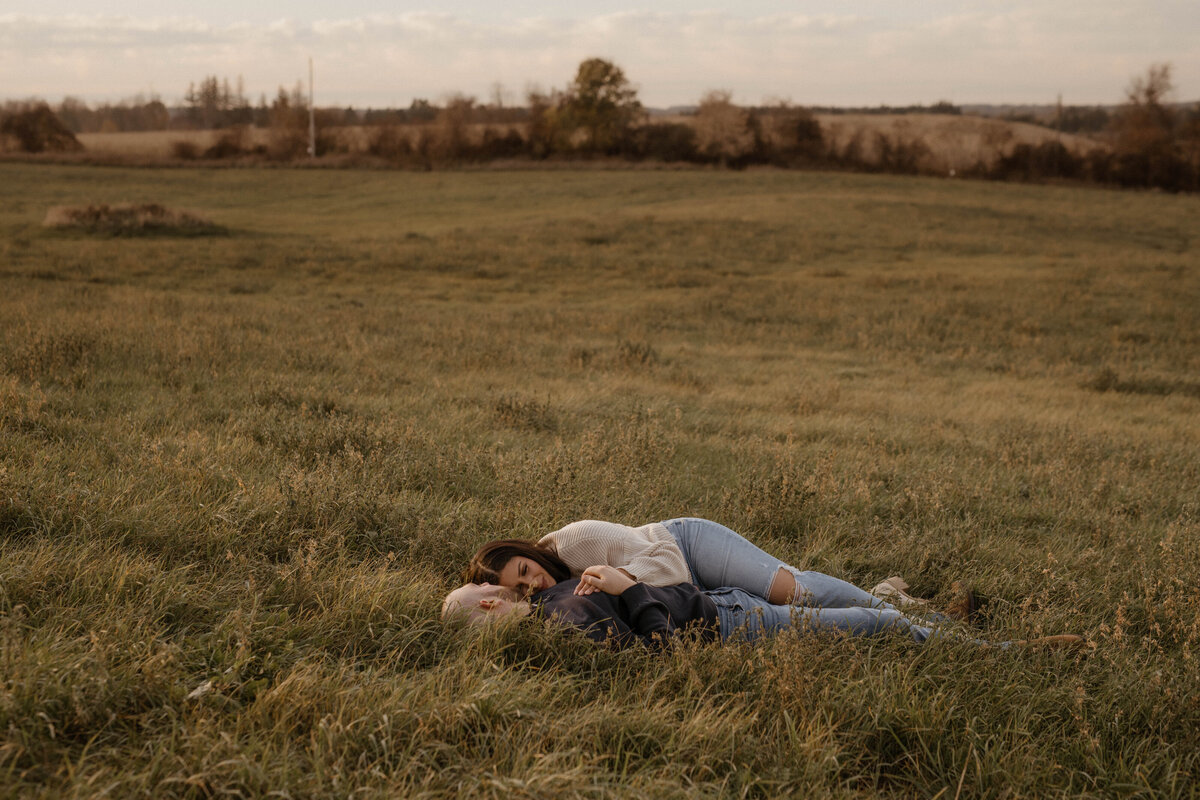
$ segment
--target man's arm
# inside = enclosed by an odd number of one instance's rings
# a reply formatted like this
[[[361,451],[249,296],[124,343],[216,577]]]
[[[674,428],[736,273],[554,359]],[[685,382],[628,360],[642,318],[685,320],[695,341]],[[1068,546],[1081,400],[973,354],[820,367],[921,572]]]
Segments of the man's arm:
[[[552,621],[578,629],[589,638],[601,644],[614,644],[618,647],[623,648],[630,646],[637,638],[631,628],[622,620],[617,598],[599,594],[593,597],[585,597],[570,595],[556,598],[552,606],[547,604],[547,617]]]
[[[657,596],[653,588],[633,580],[621,570],[605,565],[596,565],[586,569],[580,579],[581,585],[586,584],[616,598],[620,616],[633,635],[651,647],[661,647],[678,628],[665,603]]]
[[[618,597],[618,601],[633,633],[647,645],[656,648],[663,647],[678,628],[667,607],[663,602],[652,594],[652,587],[641,583],[635,583]]]

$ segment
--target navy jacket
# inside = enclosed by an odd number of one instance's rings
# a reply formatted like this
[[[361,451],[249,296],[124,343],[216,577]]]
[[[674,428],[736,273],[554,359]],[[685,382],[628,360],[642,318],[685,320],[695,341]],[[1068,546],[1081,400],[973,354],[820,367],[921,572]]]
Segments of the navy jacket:
[[[715,640],[720,632],[716,606],[712,600],[691,584],[657,587],[637,582],[618,597],[599,592],[584,596],[573,595],[579,579],[570,578],[533,595],[530,600],[536,614],[581,629],[588,637],[596,641],[627,647],[639,641],[652,647],[663,647],[674,634],[685,629],[696,629],[703,640]]]

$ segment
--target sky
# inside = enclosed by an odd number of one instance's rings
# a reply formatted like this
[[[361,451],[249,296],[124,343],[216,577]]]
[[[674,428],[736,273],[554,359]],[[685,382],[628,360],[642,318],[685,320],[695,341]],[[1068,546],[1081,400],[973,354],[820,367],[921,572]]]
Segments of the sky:
[[[252,100],[307,77],[308,57],[313,57],[318,106],[406,107],[416,97],[438,102],[454,92],[519,105],[529,87],[564,88],[583,59],[596,56],[614,61],[638,89],[643,104],[653,107],[693,104],[709,89],[726,89],[743,105],[782,100],[805,105],[1032,103],[1102,104],[1119,103],[1130,80],[1154,63],[1171,62],[1178,100],[1200,100],[1200,0],[742,0],[736,3],[672,0],[634,5],[590,0],[444,0],[440,3],[366,0],[255,2],[251,0],[0,0],[0,98],[60,100],[69,95],[93,103],[156,95],[169,104],[180,102],[189,84],[209,75],[242,80]]]

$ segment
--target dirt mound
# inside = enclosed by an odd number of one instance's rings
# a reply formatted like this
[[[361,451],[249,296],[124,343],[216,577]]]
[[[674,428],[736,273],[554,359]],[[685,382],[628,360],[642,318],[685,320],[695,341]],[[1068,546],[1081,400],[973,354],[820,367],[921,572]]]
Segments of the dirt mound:
[[[223,229],[211,221],[192,212],[170,209],[158,204],[99,204],[84,206],[55,206],[49,210],[43,223],[44,227],[81,230],[91,233],[131,236],[136,235],[210,235],[222,233]]]

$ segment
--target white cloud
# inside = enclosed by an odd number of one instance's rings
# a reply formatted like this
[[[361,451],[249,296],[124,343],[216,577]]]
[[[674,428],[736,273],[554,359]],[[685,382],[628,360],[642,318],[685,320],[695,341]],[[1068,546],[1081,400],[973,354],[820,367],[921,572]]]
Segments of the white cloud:
[[[306,20],[283,18],[267,23],[216,24],[194,17],[64,16],[0,15],[0,74],[6,76],[2,94],[11,97],[76,95],[91,99],[114,99],[155,89],[171,102],[203,75],[243,76],[253,94],[292,84],[305,72],[309,54],[316,60],[319,102],[360,105],[406,104],[413,97],[437,98],[456,90],[485,97],[497,80],[516,92],[533,83],[546,87],[566,85],[583,57],[609,57],[622,66],[650,106],[694,102],[707,88],[729,88],[742,103],[777,95],[813,105],[930,102],[944,98],[960,102],[1050,102],[1060,90],[1069,102],[1114,102],[1131,75],[1158,61],[1174,61],[1177,82],[1185,98],[1200,95],[1200,51],[1191,44],[1200,11],[1173,0],[1135,7],[1116,0],[1068,0],[1042,5],[979,1],[934,4],[942,13],[920,14],[879,3],[873,12],[835,13],[737,15],[720,11],[666,12],[624,11],[574,19],[540,16],[491,23],[435,11]]]

